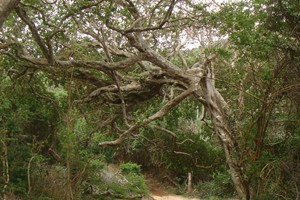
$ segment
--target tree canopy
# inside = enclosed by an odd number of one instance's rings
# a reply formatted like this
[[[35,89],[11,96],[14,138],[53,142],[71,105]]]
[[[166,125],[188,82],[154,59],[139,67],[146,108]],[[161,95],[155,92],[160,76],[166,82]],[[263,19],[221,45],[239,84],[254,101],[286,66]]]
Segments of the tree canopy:
[[[120,0],[69,1],[61,0],[51,1],[24,0],[16,3],[0,15],[0,23],[4,21],[1,32],[0,44],[1,84],[1,141],[3,148],[3,194],[9,189],[9,149],[18,142],[30,142],[27,164],[35,154],[49,155],[53,162],[62,163],[67,167],[67,199],[73,199],[75,177],[82,176],[87,168],[86,161],[92,167],[98,154],[105,155],[108,160],[113,159],[112,145],[129,152],[131,148],[138,152],[147,154],[157,166],[176,170],[175,166],[197,171],[205,169],[205,165],[216,165],[225,162],[229,170],[237,195],[243,199],[265,198],[286,182],[289,173],[293,177],[277,195],[289,198],[299,197],[299,143],[300,84],[299,4],[296,0],[282,1],[264,1],[254,0],[226,3],[172,0],[168,1]],[[71,168],[80,162],[73,175]],[[224,158],[219,154],[218,147],[223,149]],[[275,180],[277,174],[281,174],[274,185],[270,180]],[[27,181],[28,195],[32,186]],[[203,156],[207,161],[198,161]],[[190,149],[189,142],[195,144]]]

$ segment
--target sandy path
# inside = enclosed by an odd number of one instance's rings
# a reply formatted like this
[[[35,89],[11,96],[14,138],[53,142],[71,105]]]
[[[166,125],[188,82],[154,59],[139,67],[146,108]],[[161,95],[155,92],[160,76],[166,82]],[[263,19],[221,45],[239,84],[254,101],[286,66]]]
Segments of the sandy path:
[[[152,195],[150,196],[155,200],[199,200],[201,199],[194,198],[190,198],[184,197],[179,195],[171,194],[170,193],[166,191],[165,185],[158,181],[157,179],[153,178],[153,176],[149,175],[148,175],[146,179],[147,180],[147,184]]]
[[[152,197],[156,200],[200,200],[196,198],[192,198],[192,199],[177,195],[171,195],[161,196],[157,196],[153,195]]]

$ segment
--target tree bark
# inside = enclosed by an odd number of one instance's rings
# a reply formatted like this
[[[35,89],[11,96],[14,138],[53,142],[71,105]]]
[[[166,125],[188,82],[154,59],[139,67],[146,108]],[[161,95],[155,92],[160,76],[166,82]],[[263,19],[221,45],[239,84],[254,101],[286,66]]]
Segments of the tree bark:
[[[21,0],[0,0],[0,28],[1,28],[4,22],[8,16],[14,8],[20,1]]]
[[[239,160],[239,147],[233,129],[230,125],[228,120],[228,116],[225,110],[226,104],[223,98],[220,94],[215,87],[214,82],[214,73],[212,69],[208,66],[206,70],[206,74],[201,80],[200,85],[202,94],[199,94],[199,98],[204,98],[204,105],[208,114],[212,121],[214,129],[220,140],[223,146],[227,164],[230,170],[231,176],[237,192],[239,197],[244,200],[249,200],[250,198],[249,186],[248,186],[244,177],[243,176],[243,168]]]
[[[188,174],[188,179],[187,192],[190,193],[192,192],[192,174],[190,171]]]

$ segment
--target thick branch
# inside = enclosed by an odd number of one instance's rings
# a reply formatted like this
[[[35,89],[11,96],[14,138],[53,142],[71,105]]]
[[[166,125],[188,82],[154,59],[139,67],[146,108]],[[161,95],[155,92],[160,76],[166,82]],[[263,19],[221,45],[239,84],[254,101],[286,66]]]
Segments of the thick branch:
[[[4,22],[8,16],[17,5],[20,1],[21,0],[0,0],[0,28],[1,28]]]
[[[177,105],[183,100],[193,93],[194,91],[194,87],[191,87],[189,88],[183,92],[178,96],[170,101],[157,112],[151,116],[143,120],[142,122],[130,127],[130,128],[121,134],[118,139],[117,139],[113,141],[108,141],[102,142],[97,145],[101,146],[115,146],[120,144],[124,141],[126,140],[126,139],[131,133],[139,128],[144,126],[155,120],[164,116],[169,110]]]
[[[57,63],[63,66],[67,67],[71,67],[82,66],[92,69],[96,69],[102,71],[108,70],[112,70],[123,69],[131,66],[143,60],[145,56],[143,53],[139,53],[135,55],[131,57],[130,57],[118,62],[113,62],[93,61],[85,61],[81,60],[67,61],[62,61],[56,60]]]

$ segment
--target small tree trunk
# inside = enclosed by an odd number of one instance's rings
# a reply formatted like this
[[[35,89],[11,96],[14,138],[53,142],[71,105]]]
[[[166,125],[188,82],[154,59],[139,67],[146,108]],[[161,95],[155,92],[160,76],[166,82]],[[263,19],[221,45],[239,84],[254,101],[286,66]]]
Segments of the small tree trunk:
[[[187,192],[190,193],[192,192],[192,174],[190,171],[188,174],[188,181]]]
[[[31,164],[34,158],[34,157],[33,155],[29,161],[27,168],[27,181],[28,187],[27,196],[29,200],[30,198],[31,192],[32,186],[31,188],[31,183],[30,170]]]
[[[8,155],[7,146],[6,144],[2,139],[1,142],[3,146],[3,157],[2,159],[3,171],[4,185],[2,189],[3,199],[5,200],[8,198],[6,197],[7,191],[6,191],[10,180],[9,171]]]

